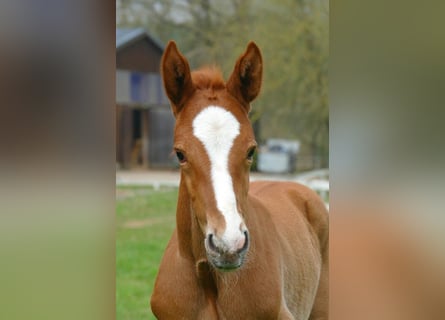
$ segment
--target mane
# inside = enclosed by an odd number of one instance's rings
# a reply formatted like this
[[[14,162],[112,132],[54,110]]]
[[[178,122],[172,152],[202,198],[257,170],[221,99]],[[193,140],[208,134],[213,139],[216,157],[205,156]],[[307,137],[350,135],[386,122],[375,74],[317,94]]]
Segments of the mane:
[[[219,68],[215,66],[208,66],[199,69],[191,73],[193,83],[197,89],[213,89],[211,90],[221,89],[225,88],[225,82],[223,78],[222,74]]]

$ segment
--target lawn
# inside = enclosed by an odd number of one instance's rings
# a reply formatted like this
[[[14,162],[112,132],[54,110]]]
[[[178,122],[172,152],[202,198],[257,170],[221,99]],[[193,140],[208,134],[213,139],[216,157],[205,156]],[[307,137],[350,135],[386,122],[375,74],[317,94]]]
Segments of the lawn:
[[[150,309],[149,302],[158,268],[163,252],[175,226],[175,216],[177,193],[177,188],[163,188],[156,190],[150,187],[116,187],[116,194],[116,314],[118,320],[155,319]]]

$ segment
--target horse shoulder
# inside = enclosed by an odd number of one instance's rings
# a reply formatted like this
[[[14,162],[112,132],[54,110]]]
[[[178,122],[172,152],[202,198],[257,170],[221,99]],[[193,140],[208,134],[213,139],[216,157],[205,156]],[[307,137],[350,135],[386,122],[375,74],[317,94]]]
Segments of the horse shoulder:
[[[260,181],[251,183],[250,194],[266,208],[277,230],[281,245],[283,258],[286,265],[284,278],[289,281],[285,288],[289,310],[295,315],[298,310],[306,309],[305,314],[312,309],[310,319],[323,319],[327,318],[328,284],[328,213],[324,203],[314,191],[300,184],[289,182],[279,182]],[[300,290],[304,290],[305,303],[297,305],[293,298],[298,290],[302,294]],[[297,269],[304,270],[305,276],[298,275]],[[300,288],[295,288],[298,281]]]
[[[204,295],[198,284],[194,263],[179,254],[177,237],[175,231],[168,244],[161,262],[150,303],[153,314],[159,319],[214,319],[208,315],[214,313],[206,302]]]
[[[294,200],[300,204],[304,203],[304,208],[303,212],[307,220],[317,237],[320,256],[321,258],[321,269],[317,291],[309,319],[310,320],[323,320],[328,319],[329,305],[329,215],[324,203],[318,195],[314,191],[303,185],[297,184],[293,184],[293,190],[290,194]]]
[[[266,205],[270,211],[272,211],[277,220],[281,218],[282,220],[290,219],[288,212],[290,207],[295,209],[291,212],[298,212],[311,227],[316,236],[320,246],[321,252],[328,241],[328,212],[321,198],[311,189],[301,184],[290,182],[257,181],[251,183],[250,192],[253,195]]]
[[[329,307],[329,215],[324,203],[318,195],[312,190],[300,184],[294,184],[292,187],[293,191],[289,193],[292,197],[300,206],[304,203],[303,212],[309,224],[317,236],[318,243],[321,260],[321,271],[317,291],[309,319],[310,320],[323,320],[328,319]]]

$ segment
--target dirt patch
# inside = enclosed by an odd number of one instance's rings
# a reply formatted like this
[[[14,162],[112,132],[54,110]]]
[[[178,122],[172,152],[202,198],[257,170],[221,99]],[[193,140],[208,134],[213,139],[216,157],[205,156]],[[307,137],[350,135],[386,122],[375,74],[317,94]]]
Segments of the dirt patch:
[[[153,190],[149,189],[116,189],[116,194],[115,192],[116,198],[116,200],[122,200],[133,197],[141,195],[148,195],[153,194]]]
[[[162,218],[146,218],[148,219],[136,220],[130,220],[124,223],[122,227],[132,229],[137,229],[155,225],[158,224],[163,223],[167,220],[171,220],[170,219]]]
[[[115,193],[116,200],[125,200],[125,199],[137,196],[145,196],[155,194],[161,192],[169,192],[175,188],[167,187],[163,187],[163,186],[158,189],[154,189],[150,187],[132,188],[116,188]]]

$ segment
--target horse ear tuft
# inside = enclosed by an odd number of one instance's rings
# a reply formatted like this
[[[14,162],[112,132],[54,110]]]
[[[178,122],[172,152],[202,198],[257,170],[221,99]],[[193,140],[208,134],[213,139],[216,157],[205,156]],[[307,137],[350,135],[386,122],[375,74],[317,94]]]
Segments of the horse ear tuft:
[[[250,102],[254,100],[258,95],[261,89],[263,64],[260,50],[256,44],[252,40],[248,45],[246,51],[238,58],[233,71],[227,83],[227,90],[244,105],[248,113],[250,110]]]
[[[166,93],[171,103],[172,110],[175,118],[182,108],[184,100],[192,94],[194,90],[190,72],[190,68],[187,60],[179,51],[174,41],[169,41],[164,52],[161,63],[161,72]]]

